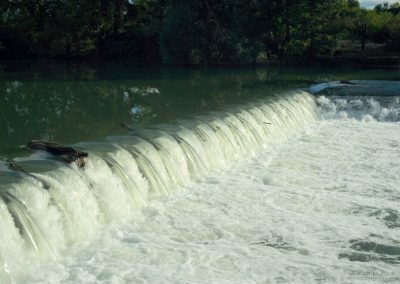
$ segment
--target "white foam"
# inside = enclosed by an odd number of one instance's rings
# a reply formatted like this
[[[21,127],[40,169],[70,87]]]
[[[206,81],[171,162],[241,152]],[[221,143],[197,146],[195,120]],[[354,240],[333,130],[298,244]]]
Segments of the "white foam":
[[[318,97],[323,119],[318,121],[319,113],[312,96],[301,91],[293,94],[277,96],[238,108],[139,132],[133,135],[108,137],[109,144],[87,146],[94,149],[84,170],[73,167],[62,167],[57,170],[34,175],[51,187],[46,190],[36,179],[28,178],[9,189],[18,199],[0,207],[2,230],[10,226],[9,234],[0,236],[0,243],[11,244],[0,248],[0,262],[3,266],[0,280],[37,283],[178,283],[182,282],[221,283],[253,283],[276,282],[308,283],[317,282],[395,282],[400,276],[396,267],[400,223],[400,213],[397,206],[399,195],[400,126],[396,119],[398,100],[382,101],[372,98],[336,98]],[[10,211],[19,199],[30,210],[18,214],[32,226],[32,245],[15,229]],[[57,262],[38,265],[42,258],[53,259]]]
[[[264,150],[251,159],[242,160],[226,171],[216,173],[165,200],[155,200],[143,211],[144,219],[110,227],[102,233],[98,240],[86,246],[77,246],[61,263],[42,266],[27,278],[33,283],[227,283],[397,283],[400,276],[398,264],[389,262],[399,256],[394,250],[385,252],[374,247],[394,247],[399,250],[400,229],[399,191],[400,125],[395,123],[366,123],[356,120],[333,120],[329,119],[314,123],[299,135],[290,137],[288,142]],[[357,256],[365,261],[350,261]]]
[[[122,222],[136,218],[141,218],[140,211],[152,199],[175,194],[179,188],[186,188],[191,183],[205,177],[213,171],[257,154],[260,150],[273,146],[273,142],[283,141],[309,123],[315,121],[317,108],[313,98],[309,93],[299,91],[272,97],[255,104],[227,110],[194,119],[184,125],[175,124],[146,130],[139,130],[131,135],[109,137],[107,143],[83,143],[76,145],[89,151],[89,157],[83,170],[73,166],[60,166],[53,170],[49,168],[52,164],[44,161],[40,155],[34,159],[44,168],[18,183],[4,189],[3,195],[12,194],[6,206],[16,223],[8,222],[11,232],[17,226],[22,230],[15,247],[22,242],[25,246],[20,254],[12,255],[5,253],[4,263],[18,263],[18,258],[24,258],[32,251],[33,265],[44,259],[51,259],[55,261],[64,254],[68,247],[75,242],[92,239],[104,225]],[[6,278],[15,277],[20,272],[4,266],[0,273]],[[34,168],[36,164],[33,157],[21,160]],[[13,238],[4,237],[0,241],[11,242]],[[157,90],[149,90],[155,94]]]
[[[400,120],[400,105],[398,97],[370,97],[366,96],[362,97],[351,96],[345,97],[327,96],[319,96],[317,99],[318,104],[322,110],[323,116],[326,118],[349,118],[367,121],[389,121],[396,122]],[[343,112],[347,113],[344,117]]]

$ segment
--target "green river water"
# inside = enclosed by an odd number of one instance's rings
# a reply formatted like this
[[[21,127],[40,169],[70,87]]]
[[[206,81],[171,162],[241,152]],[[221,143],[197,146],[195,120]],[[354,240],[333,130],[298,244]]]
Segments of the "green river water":
[[[202,69],[138,68],[123,65],[109,64],[93,67],[89,66],[28,63],[15,63],[0,66],[0,157],[7,158],[23,155],[25,151],[20,148],[34,138],[70,144],[82,141],[100,140],[107,135],[116,134],[122,131],[120,123],[124,121],[131,125],[144,126],[168,122],[172,120],[204,113],[254,98],[285,90],[307,87],[316,82],[357,79],[372,80],[400,80],[400,71],[361,70],[341,69],[281,68]]]

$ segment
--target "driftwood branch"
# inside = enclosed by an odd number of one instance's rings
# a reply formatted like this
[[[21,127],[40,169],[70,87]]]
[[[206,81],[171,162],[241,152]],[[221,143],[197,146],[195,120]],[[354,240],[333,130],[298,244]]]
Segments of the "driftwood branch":
[[[39,150],[47,152],[61,159],[67,163],[75,163],[79,167],[83,167],[85,164],[85,158],[88,157],[88,153],[77,150],[71,147],[67,147],[57,143],[37,140],[33,140],[24,148],[35,151]]]
[[[13,161],[9,163],[8,168],[14,171],[23,173],[27,173],[23,168],[16,163],[16,162]]]
[[[124,122],[120,122],[122,123],[120,124],[122,128],[126,129],[130,131],[136,131],[134,129],[127,125],[128,124]]]

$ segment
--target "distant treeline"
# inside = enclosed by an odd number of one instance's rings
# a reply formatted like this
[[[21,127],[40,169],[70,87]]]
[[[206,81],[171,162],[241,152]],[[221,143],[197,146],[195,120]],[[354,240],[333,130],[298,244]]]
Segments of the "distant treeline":
[[[400,49],[400,3],[378,5],[372,10],[361,8],[357,0],[1,0],[0,5],[0,59],[118,60],[149,65],[163,64],[184,65],[189,64],[202,65],[225,64],[271,64],[283,62],[289,58],[303,58],[312,59],[338,56],[348,52],[362,55],[369,43],[384,48],[385,52],[397,53]]]

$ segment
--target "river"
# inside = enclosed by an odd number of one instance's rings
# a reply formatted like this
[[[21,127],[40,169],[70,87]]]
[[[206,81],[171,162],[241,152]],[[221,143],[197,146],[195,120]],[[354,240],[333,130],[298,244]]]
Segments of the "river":
[[[2,200],[0,208],[0,275],[1,283],[310,283],[398,283],[400,258],[400,176],[400,97],[396,90],[400,75],[397,71],[315,69],[143,70],[112,67],[86,70],[79,69],[24,67],[17,66],[1,73],[2,95],[2,140],[0,172],[0,189]],[[86,166],[81,170],[74,165],[66,165],[45,153],[31,153],[19,147],[34,138],[47,139],[70,144],[89,153]],[[325,82],[354,79],[337,92],[333,88],[325,92],[323,88],[343,83],[319,84]],[[7,166],[12,159],[24,172],[11,171]],[[122,120],[131,126],[132,132],[118,127]]]

